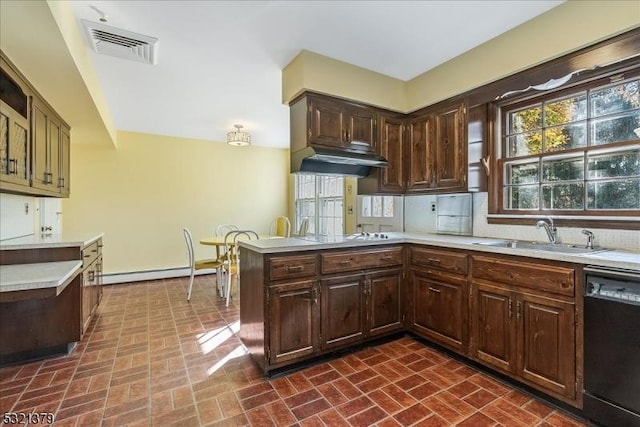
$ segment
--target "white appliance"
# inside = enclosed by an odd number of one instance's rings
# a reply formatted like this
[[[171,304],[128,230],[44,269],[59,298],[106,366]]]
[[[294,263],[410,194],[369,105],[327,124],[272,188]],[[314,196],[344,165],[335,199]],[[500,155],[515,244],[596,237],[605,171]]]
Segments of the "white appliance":
[[[472,235],[472,195],[467,192],[462,194],[440,195],[436,196],[436,229],[437,233],[459,235]]]

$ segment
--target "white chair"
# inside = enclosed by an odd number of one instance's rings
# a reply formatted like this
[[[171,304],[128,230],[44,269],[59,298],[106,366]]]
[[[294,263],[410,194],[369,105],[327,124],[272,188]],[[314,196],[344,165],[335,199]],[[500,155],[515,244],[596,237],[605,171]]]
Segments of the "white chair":
[[[222,262],[216,259],[209,259],[195,260],[192,236],[188,228],[183,228],[183,232],[185,239],[190,269],[190,280],[188,290],[187,300],[190,301],[194,279],[195,270],[208,269],[216,269],[218,272],[222,266]]]
[[[272,236],[286,237],[290,237],[291,231],[291,224],[288,218],[283,216],[279,216],[273,221],[270,226],[270,230],[269,234]]]
[[[301,221],[297,234],[297,236],[302,237],[306,236],[308,231],[309,223],[309,219],[310,218],[306,217]]]
[[[234,224],[221,224],[216,227],[216,236],[220,237],[224,237],[228,232],[240,230],[238,226]],[[217,277],[217,289],[220,296],[224,296],[224,284],[227,280],[224,276],[227,270],[221,269]],[[219,261],[223,262],[227,259],[226,246],[221,247],[216,249],[218,250]]]
[[[227,272],[228,276],[224,291],[225,291],[226,305],[228,307],[230,299],[232,280],[234,275],[238,289],[240,284],[239,252],[238,244],[240,240],[246,240],[259,239],[258,234],[252,230],[234,230],[236,231],[231,231],[225,235],[225,246],[228,256],[227,260],[223,261],[223,267]]]

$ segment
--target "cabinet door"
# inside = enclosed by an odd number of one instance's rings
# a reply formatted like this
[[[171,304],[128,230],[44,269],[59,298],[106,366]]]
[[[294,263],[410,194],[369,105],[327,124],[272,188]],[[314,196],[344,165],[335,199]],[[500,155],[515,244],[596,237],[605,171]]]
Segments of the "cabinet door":
[[[82,274],[82,307],[81,330],[84,334],[90,323],[92,311],[95,306],[95,295],[96,265],[95,261],[85,269]]]
[[[316,282],[306,280],[297,282],[272,285],[268,287],[269,323],[270,339],[269,344],[270,364],[277,364],[281,362],[290,361],[312,354],[319,348],[319,311],[318,290]]]
[[[405,183],[403,159],[404,135],[404,124],[403,120],[381,115],[379,122],[380,130],[379,135],[379,152],[381,156],[387,159],[389,166],[380,170],[380,191],[387,192],[400,193],[404,191]]]
[[[61,124],[53,115],[49,115],[48,124],[49,141],[47,157],[48,169],[49,174],[48,181],[50,189],[60,193],[59,181],[60,175],[60,140]]]
[[[385,334],[397,330],[402,329],[402,296],[401,292],[402,276],[402,269],[393,269],[395,270],[381,272],[367,275],[367,291],[368,295],[367,308],[367,328],[369,336],[375,336]]]
[[[310,143],[319,145],[342,148],[347,145],[347,141],[346,128],[344,122],[344,110],[342,105],[334,101],[315,98],[310,99]]]
[[[69,129],[64,127],[61,128],[60,139],[60,164],[58,184],[59,189],[62,196],[69,196],[70,192],[70,140]]]
[[[322,349],[330,349],[344,347],[358,342],[363,339],[365,330],[365,279],[363,275],[349,276],[322,280],[321,305],[321,313],[322,325],[321,329]]]
[[[9,182],[26,186],[29,186],[29,131],[28,120],[3,102],[0,102],[0,175],[3,182]]]
[[[442,276],[427,272],[412,270],[411,275],[414,302],[412,319],[415,332],[453,349],[463,352],[466,347],[465,328],[467,313],[465,309],[465,279],[450,277],[445,280]]]
[[[517,303],[518,335],[518,354],[521,355],[518,371],[519,375],[547,390],[554,392],[571,399],[575,397],[575,308],[574,303],[556,299],[548,298],[527,294],[520,294]]]
[[[350,106],[346,110],[345,119],[346,117],[346,140],[348,143],[347,148],[358,151],[371,152],[376,152],[376,115],[374,111],[365,107]]]
[[[433,174],[434,164],[432,152],[433,139],[432,116],[423,116],[409,121],[408,142],[407,146],[408,152],[408,171],[407,192],[412,192],[424,190],[430,188],[434,179]]]
[[[472,283],[473,291],[473,299],[471,315],[471,353],[475,358],[503,371],[515,372],[515,329],[512,324],[515,308],[515,302],[511,291],[503,287],[491,286],[477,282]]]
[[[32,183],[33,187],[45,190],[49,189],[48,161],[47,157],[49,142],[48,112],[45,106],[42,105],[34,96],[32,104],[32,165],[33,169],[32,174]]]
[[[467,164],[466,135],[465,129],[466,127],[464,113],[465,109],[464,104],[459,104],[448,109],[440,111],[436,116],[436,132],[434,148],[436,160],[435,187],[439,188],[466,189]]]

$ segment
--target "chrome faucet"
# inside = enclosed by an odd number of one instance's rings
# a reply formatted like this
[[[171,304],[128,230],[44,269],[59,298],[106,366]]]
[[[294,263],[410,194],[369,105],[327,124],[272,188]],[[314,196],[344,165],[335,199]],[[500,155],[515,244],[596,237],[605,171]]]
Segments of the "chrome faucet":
[[[543,227],[545,230],[551,243],[556,245],[557,241],[557,229],[554,225],[552,217],[547,217],[548,223],[544,219],[537,221],[536,226],[537,229]]]
[[[586,229],[583,229],[581,233],[587,235],[587,243],[586,248],[589,249],[594,249],[594,233]]]

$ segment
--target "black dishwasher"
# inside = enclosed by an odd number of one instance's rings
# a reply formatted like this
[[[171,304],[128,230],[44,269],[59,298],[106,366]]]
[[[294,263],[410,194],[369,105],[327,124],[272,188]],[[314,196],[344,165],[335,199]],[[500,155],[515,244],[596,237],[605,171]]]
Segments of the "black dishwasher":
[[[586,284],[584,304],[584,414],[591,420],[599,424],[610,427],[640,427],[640,271],[589,266],[585,268]]]

